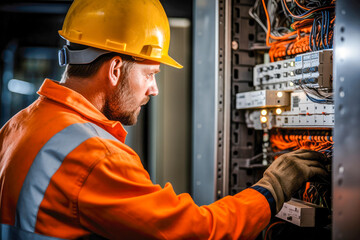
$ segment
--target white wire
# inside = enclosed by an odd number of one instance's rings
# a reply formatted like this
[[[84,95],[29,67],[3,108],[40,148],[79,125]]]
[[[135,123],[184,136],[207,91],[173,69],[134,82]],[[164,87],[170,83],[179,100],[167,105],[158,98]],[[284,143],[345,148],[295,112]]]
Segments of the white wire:
[[[265,32],[265,33],[267,32],[267,28],[261,20],[259,16],[255,13],[254,9],[257,9],[259,4],[259,0],[256,0],[254,6],[249,9],[249,14],[260,26]],[[271,31],[271,34],[275,36],[280,37],[286,34],[282,34],[278,31],[275,30]],[[277,6],[276,0],[272,0],[273,4],[275,4]]]

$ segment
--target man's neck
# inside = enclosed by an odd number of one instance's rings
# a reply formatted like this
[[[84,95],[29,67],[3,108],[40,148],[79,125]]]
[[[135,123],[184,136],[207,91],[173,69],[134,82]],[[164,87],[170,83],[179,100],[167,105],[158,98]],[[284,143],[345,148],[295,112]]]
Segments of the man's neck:
[[[100,86],[99,85],[100,80],[93,77],[91,78],[87,78],[69,77],[71,78],[63,79],[60,83],[60,85],[64,86],[73,90],[79,93],[83,96],[91,103],[100,111],[102,112],[105,102],[105,97],[106,95],[105,88]]]

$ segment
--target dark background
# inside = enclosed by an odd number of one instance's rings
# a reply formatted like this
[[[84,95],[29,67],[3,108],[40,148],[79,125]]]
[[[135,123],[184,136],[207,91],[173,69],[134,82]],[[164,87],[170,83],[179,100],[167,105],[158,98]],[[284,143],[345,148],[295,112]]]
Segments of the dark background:
[[[72,1],[13,1],[3,1],[0,4],[0,30],[1,34],[0,43],[0,54],[1,58],[0,65],[0,91],[1,95],[0,102],[1,106],[0,119],[0,127],[11,117],[17,112],[27,106],[37,98],[36,90],[39,88],[45,77],[60,80],[63,69],[58,66],[57,61],[57,51],[61,48],[65,41],[59,37],[57,31],[61,29],[63,20]],[[181,18],[187,18],[191,20],[192,16],[192,0],[185,0],[181,1],[173,0],[163,0],[162,3],[168,17]],[[10,79],[17,79],[31,83],[33,91],[27,94],[21,94],[9,91],[8,86]]]

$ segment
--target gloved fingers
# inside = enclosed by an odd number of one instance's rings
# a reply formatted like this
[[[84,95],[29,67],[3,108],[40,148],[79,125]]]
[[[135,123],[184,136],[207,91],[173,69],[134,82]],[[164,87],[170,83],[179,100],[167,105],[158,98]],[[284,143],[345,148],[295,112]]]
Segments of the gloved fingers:
[[[305,149],[298,149],[296,150],[291,153],[296,154],[307,152],[311,150]]]
[[[321,175],[316,175],[310,178],[309,181],[309,182],[313,182],[324,183],[330,185],[331,183],[331,179],[330,174],[329,174],[325,176]]]
[[[302,159],[312,160],[316,160],[322,162],[326,160],[325,156],[322,153],[315,151],[303,149],[302,148],[300,152],[296,151],[294,152],[294,156],[295,156]]]
[[[311,178],[317,177],[318,178],[324,177],[325,178],[329,175],[327,171],[321,168],[312,168],[311,171],[310,175],[311,175],[309,179],[308,180]]]
[[[305,159],[322,161],[326,159],[324,155],[321,153],[316,151],[305,149],[298,149],[298,150],[288,153],[282,155],[278,158],[289,158],[287,159],[296,158]]]
[[[321,163],[319,161],[313,160],[311,160],[299,159],[295,162],[301,166],[302,165],[306,165],[308,167],[314,167],[321,168],[325,170],[326,170],[325,166]]]
[[[290,152],[280,155],[281,156],[277,159],[287,158],[291,158],[291,157],[300,155],[306,152],[308,152],[308,150],[304,149],[298,149],[298,150]]]

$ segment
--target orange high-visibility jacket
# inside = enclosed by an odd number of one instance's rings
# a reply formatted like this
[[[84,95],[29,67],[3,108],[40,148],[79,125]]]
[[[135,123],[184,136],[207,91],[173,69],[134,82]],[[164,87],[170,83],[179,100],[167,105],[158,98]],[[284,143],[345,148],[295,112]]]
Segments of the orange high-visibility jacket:
[[[34,103],[14,116],[0,131],[0,201],[1,239],[73,239],[94,236],[100,236],[111,239],[254,239],[269,222],[275,207],[275,202],[269,191],[260,187],[249,188],[233,196],[229,196],[206,206],[196,206],[189,194],[176,195],[170,183],[163,188],[152,183],[137,154],[124,143],[126,132],[119,122],[109,120],[80,94],[57,83],[47,79],[38,92],[40,96]]]

